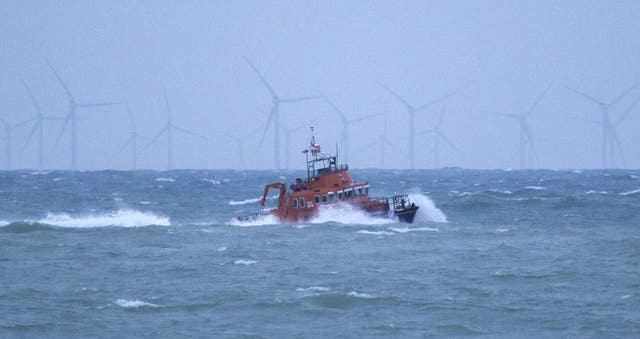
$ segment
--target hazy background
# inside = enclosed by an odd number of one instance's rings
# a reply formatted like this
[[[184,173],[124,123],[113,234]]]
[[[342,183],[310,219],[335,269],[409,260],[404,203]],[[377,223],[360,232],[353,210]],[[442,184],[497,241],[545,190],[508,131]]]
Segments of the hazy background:
[[[407,168],[408,116],[404,107],[377,84],[379,80],[418,106],[454,90],[457,94],[446,101],[442,130],[459,150],[441,144],[440,166],[458,166],[466,168],[518,168],[518,122],[480,112],[490,110],[518,113],[525,111],[548,85],[553,85],[530,118],[540,160],[528,167],[543,168],[600,168],[601,130],[597,125],[567,118],[601,119],[598,107],[566,89],[567,85],[609,102],[640,79],[640,1],[628,1],[252,1],[5,1],[0,2],[0,117],[14,124],[34,116],[35,111],[21,81],[27,81],[45,114],[63,116],[68,112],[68,99],[47,65],[47,59],[54,65],[78,101],[129,101],[140,134],[152,137],[165,125],[167,113],[162,98],[163,83],[173,110],[175,124],[208,137],[208,141],[174,132],[174,168],[239,168],[236,144],[220,132],[244,136],[259,127],[261,131],[244,139],[247,168],[273,168],[273,125],[260,147],[259,143],[271,104],[270,95],[243,58],[251,59],[282,97],[326,95],[352,118],[387,112],[387,137],[401,149],[385,151],[386,168]],[[78,110],[78,164],[80,169],[131,168],[131,148],[120,151],[131,129],[124,106]],[[319,141],[332,150],[342,134],[339,116],[322,100],[281,106],[281,122],[292,128],[314,119]],[[381,167],[381,148],[362,149],[383,133],[385,117],[381,116],[350,127],[350,162],[353,167]],[[69,131],[53,146],[62,126],[59,121],[45,124],[45,168],[70,168]],[[640,104],[617,128],[628,167],[640,168]],[[13,132],[13,168],[37,167],[35,138],[25,147],[30,125]],[[161,137],[153,146],[140,140],[140,168],[166,168],[166,137]],[[416,137],[416,167],[434,167],[432,135]],[[306,127],[292,135],[291,168],[303,168],[302,150],[310,138]],[[437,105],[416,115],[416,132],[428,129],[436,122],[441,106]],[[615,121],[640,95],[638,87],[610,111]],[[1,138],[0,166],[5,167],[4,142]]]

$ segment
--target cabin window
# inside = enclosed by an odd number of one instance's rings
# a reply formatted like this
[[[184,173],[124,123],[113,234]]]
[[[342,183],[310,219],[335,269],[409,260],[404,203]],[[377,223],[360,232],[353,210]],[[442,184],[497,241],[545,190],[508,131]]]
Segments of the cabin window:
[[[364,190],[364,194],[367,195],[368,195],[369,187],[365,187]]]
[[[335,201],[335,193],[333,192],[329,192],[329,201],[331,202]]]
[[[297,208],[298,206],[298,200],[294,198],[293,200],[292,198],[292,206],[293,208]]]
[[[352,197],[353,195],[353,189],[349,189],[351,190],[346,191],[346,196],[348,197]]]
[[[365,195],[364,190],[364,188],[359,188],[358,191],[359,191],[359,195]]]
[[[305,200],[304,198],[300,198],[299,200],[299,204],[300,208],[305,208]]]
[[[344,196],[343,192],[339,192],[338,194],[338,198],[339,200],[343,200]]]
[[[328,196],[326,195],[322,195],[322,201],[323,203],[327,203],[328,199]]]
[[[316,204],[320,203],[320,196],[316,195],[315,197],[314,195],[314,201]]]
[[[354,188],[353,190],[353,194],[354,196],[358,196],[359,194],[359,192],[357,188]]]

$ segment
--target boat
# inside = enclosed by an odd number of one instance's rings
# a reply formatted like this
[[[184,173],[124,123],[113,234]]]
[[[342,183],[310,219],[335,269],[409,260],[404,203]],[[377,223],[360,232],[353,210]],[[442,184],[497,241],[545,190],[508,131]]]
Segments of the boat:
[[[312,127],[312,135],[309,148],[302,151],[306,155],[307,179],[296,178],[294,183],[290,184],[288,192],[285,182],[276,182],[265,185],[264,190],[259,202],[264,208],[269,191],[273,189],[279,191],[277,207],[269,209],[263,209],[258,213],[252,215],[236,217],[240,221],[251,221],[268,216],[272,216],[282,223],[299,223],[306,222],[317,216],[320,210],[327,207],[345,204],[374,216],[388,218],[395,217],[399,222],[412,223],[419,208],[416,204],[410,201],[408,195],[397,195],[389,197],[369,197],[370,185],[366,182],[358,182],[351,177],[347,164],[338,165],[338,155],[330,155],[321,151],[321,147],[315,140]]]

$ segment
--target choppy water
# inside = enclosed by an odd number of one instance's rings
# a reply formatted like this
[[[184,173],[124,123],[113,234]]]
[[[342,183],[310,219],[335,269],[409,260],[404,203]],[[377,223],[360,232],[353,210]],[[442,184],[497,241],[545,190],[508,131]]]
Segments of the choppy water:
[[[355,178],[371,183],[373,196],[407,192],[422,206],[417,222],[411,226],[342,211],[329,211],[312,223],[297,225],[264,224],[252,227],[232,222],[232,216],[256,211],[263,184],[283,176],[290,182],[298,173],[208,171],[136,172],[0,172],[0,336],[164,336],[168,337],[257,336],[270,337],[441,336],[637,336],[640,332],[640,171],[473,171],[452,169],[433,171],[352,171]]]

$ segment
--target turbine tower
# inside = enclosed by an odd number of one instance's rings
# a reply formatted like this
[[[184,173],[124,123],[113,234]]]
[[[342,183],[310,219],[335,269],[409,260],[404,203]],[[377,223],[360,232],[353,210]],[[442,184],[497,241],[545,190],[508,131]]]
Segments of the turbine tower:
[[[351,119],[347,119],[346,114],[337,107],[333,102],[326,98],[326,100],[329,104],[336,112],[340,117],[342,124],[342,129],[341,136],[343,147],[343,153],[344,163],[348,163],[349,143],[349,125],[357,123],[373,118],[382,114],[372,114],[364,116],[359,118]]]
[[[130,121],[131,127],[128,138],[120,149],[121,153],[127,146],[131,145],[132,153],[132,160],[133,170],[137,169],[138,159],[138,151],[137,140],[149,140],[149,138],[143,136],[138,133],[133,115],[131,111],[128,102],[126,106],[127,113]]]
[[[610,107],[618,103],[628,94],[639,85],[635,84],[610,101],[605,103],[583,92],[571,88],[567,88],[591,102],[597,105],[601,112],[601,119],[598,123],[601,127],[602,132],[601,147],[601,156],[602,168],[608,168],[616,166],[615,165],[614,153],[617,146],[622,153],[622,148],[615,129],[615,125],[620,123],[622,119],[615,123],[611,123]],[[632,109],[636,102],[630,107],[629,111]]]
[[[442,131],[441,127],[442,125],[445,113],[445,104],[443,102],[442,106],[438,121],[432,128],[427,130],[420,133],[421,135],[426,134],[433,134],[434,140],[434,168],[440,168],[439,160],[440,156],[440,140],[444,141],[448,146],[457,151],[458,149],[448,138]]]
[[[409,163],[411,169],[415,169],[415,114],[420,111],[424,110],[429,107],[453,95],[455,93],[449,93],[442,96],[436,99],[430,101],[422,105],[417,107],[412,105],[406,100],[397,93],[390,89],[390,88],[379,82],[377,84],[388,92],[405,106],[406,109],[409,116]]]
[[[122,104],[122,102],[103,102],[81,103],[77,103],[71,92],[51,63],[47,62],[69,99],[69,111],[64,120],[63,128],[58,136],[56,143],[58,143],[70,121],[71,125],[71,166],[72,170],[77,170],[77,109],[82,108],[97,107],[110,106]]]
[[[11,171],[12,167],[12,144],[13,132],[16,128],[26,124],[32,121],[32,119],[27,120],[13,125],[4,120],[0,118],[0,123],[3,125],[5,134],[5,143],[6,169]]]
[[[64,120],[60,117],[47,116],[43,115],[42,111],[33,94],[25,81],[22,82],[33,104],[36,111],[36,116],[33,120],[34,124],[25,144],[25,148],[37,132],[38,136],[38,160],[38,169],[42,170],[44,166],[43,155],[43,135],[44,133],[43,129],[44,121],[47,120],[55,121],[56,120]]]
[[[535,149],[533,134],[529,124],[529,118],[531,114],[544,97],[552,85],[549,85],[537,98],[529,108],[529,109],[520,114],[506,113],[494,111],[483,111],[491,114],[504,117],[515,120],[519,123],[520,131],[519,160],[520,169],[525,169],[525,153],[527,153],[526,149],[528,148],[528,156],[530,163],[534,156],[537,160],[537,153]]]
[[[173,130],[174,130],[193,136],[201,138],[207,141],[207,138],[194,132],[188,130],[184,128],[177,126],[173,123],[172,117],[172,113],[166,93],[163,86],[163,96],[165,103],[168,115],[167,121],[164,128],[152,139],[149,145],[153,144],[157,141],[159,137],[166,133],[168,142],[167,147],[167,167],[170,171],[173,167]]]
[[[266,88],[269,92],[272,98],[272,105],[264,131],[261,138],[260,145],[262,144],[267,133],[273,121],[274,131],[274,161],[275,167],[278,171],[280,168],[280,133],[279,129],[280,123],[280,114],[279,110],[280,104],[290,103],[294,103],[322,98],[324,96],[309,96],[293,98],[280,98],[276,92],[266,79],[252,63],[247,57],[245,60],[257,75]]]

